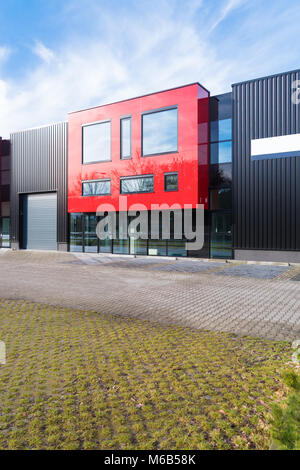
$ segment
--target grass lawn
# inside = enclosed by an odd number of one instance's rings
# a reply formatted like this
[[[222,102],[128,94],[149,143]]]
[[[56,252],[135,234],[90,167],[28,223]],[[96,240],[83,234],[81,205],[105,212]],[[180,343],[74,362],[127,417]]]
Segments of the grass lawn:
[[[289,344],[171,326],[165,326],[123,317],[105,316],[98,313],[59,308],[19,301],[0,300],[0,340],[5,341],[7,349],[7,364],[0,367],[0,449],[258,449],[267,449],[270,445],[269,422],[270,404],[283,398],[286,390],[281,381],[282,371],[292,355]]]

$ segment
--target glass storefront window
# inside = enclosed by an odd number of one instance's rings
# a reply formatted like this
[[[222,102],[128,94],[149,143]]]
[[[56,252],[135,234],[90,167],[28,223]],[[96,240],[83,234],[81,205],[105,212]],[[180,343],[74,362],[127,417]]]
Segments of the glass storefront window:
[[[167,244],[168,250],[168,256],[180,257],[184,257],[187,256],[186,244],[185,240],[168,240]]]
[[[92,252],[97,253],[98,249],[98,238],[96,232],[97,223],[97,219],[96,215],[92,215],[88,214],[84,216],[84,251],[87,252]]]
[[[232,142],[230,141],[226,142],[214,143],[210,145],[210,163],[213,164],[223,163],[227,163],[232,161]]]
[[[230,119],[225,119],[223,120],[211,121],[210,126],[210,141],[213,142],[224,141],[233,139],[232,138],[232,120]]]
[[[211,258],[217,258],[224,259],[232,257],[232,218],[231,213],[227,213],[213,212],[211,220],[211,252],[210,254]]]
[[[0,217],[0,229],[1,233],[0,240],[0,247],[7,248],[11,247],[10,246],[10,218],[6,217],[2,217],[1,219]]]
[[[159,240],[149,239],[148,248],[148,254],[151,256],[166,256],[167,254],[167,244],[166,240]]]
[[[227,210],[225,209],[231,210],[232,206],[232,192],[231,188],[222,188],[220,189],[211,190],[210,193],[210,208],[213,210],[222,210],[220,209]]]
[[[72,213],[70,219],[70,251],[75,252],[82,252],[83,250],[83,235],[82,218],[82,214],[80,213]]]
[[[178,148],[178,126],[177,122],[178,118],[178,112],[177,108],[172,109],[159,110],[143,114],[142,119],[142,156],[152,155],[173,152],[177,152]]]

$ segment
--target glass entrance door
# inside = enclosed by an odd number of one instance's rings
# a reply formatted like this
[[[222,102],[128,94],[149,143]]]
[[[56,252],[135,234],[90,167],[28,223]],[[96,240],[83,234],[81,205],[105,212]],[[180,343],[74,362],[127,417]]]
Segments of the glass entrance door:
[[[0,218],[0,247],[7,248],[11,247],[10,246],[10,218],[8,217],[4,217]]]
[[[211,236],[210,257],[213,258],[222,258],[220,259],[232,258],[232,216],[231,212],[212,212],[211,217]]]

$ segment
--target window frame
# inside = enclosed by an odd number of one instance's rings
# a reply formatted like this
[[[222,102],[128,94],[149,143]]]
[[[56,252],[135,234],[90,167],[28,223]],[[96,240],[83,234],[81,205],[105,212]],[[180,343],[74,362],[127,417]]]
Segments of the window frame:
[[[178,171],[174,171],[176,172],[168,172],[164,173],[164,192],[178,192],[179,190],[179,184]],[[177,188],[175,189],[166,189],[166,177],[169,176],[173,176],[171,175],[176,175],[177,177]]]
[[[120,177],[120,194],[124,195],[139,194],[152,194],[155,192],[154,183],[154,174],[147,174],[143,175],[136,175]],[[149,178],[150,176],[153,180],[153,191],[141,191],[127,192],[123,192],[122,189],[122,181],[126,180],[135,179]]]
[[[88,180],[83,180],[81,181],[82,191],[82,197],[95,197],[106,196],[110,196],[111,194],[111,179],[109,178],[102,178],[104,179]],[[84,183],[98,183],[100,182],[109,182],[110,184],[110,189],[109,193],[93,194],[89,194],[87,195],[83,193],[83,187]]]
[[[141,157],[145,158],[154,156],[163,155],[174,154],[179,153],[178,147],[179,133],[178,107],[177,103],[176,105],[169,106],[146,111],[142,112],[141,115]],[[161,152],[149,154],[144,154],[144,147],[143,143],[144,135],[144,123],[143,119],[145,115],[154,114],[166,111],[172,110],[176,109],[177,111],[177,124],[176,128],[177,128],[176,150],[169,151],[165,152]]]
[[[105,163],[110,162],[112,161],[111,150],[111,138],[112,134],[111,123],[111,119],[104,119],[106,120],[94,121],[96,122],[86,123],[81,125],[82,130],[81,133],[82,139],[81,146],[82,156],[81,161],[82,159],[82,165],[88,165],[98,163]],[[84,162],[84,128],[92,126],[100,125],[105,123],[109,123],[110,125],[110,129],[109,150],[109,156],[110,158],[106,160],[95,160],[87,162]]]
[[[120,117],[120,160],[128,160],[132,158],[132,115],[126,115]],[[122,121],[124,121],[125,120],[129,120],[130,122],[130,152],[129,156],[122,156]]]

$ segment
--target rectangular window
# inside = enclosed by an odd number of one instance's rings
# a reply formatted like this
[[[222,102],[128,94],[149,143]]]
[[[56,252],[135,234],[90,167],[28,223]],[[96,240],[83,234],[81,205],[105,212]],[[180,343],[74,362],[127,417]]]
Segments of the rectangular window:
[[[131,119],[132,118],[128,117],[126,118],[122,118],[120,122],[120,147],[121,159],[127,159],[131,158]]]
[[[178,173],[176,172],[174,173],[165,173],[164,178],[164,190],[167,191],[178,191]]]
[[[224,141],[233,139],[232,138],[232,120],[230,119],[223,119],[225,120],[212,121],[210,124],[210,138],[211,142]]]
[[[144,113],[142,116],[142,155],[147,156],[159,154],[178,152],[178,112],[177,108],[172,108]]]
[[[154,179],[153,175],[146,175],[148,176],[127,177],[121,178],[120,182],[121,190],[121,194],[140,193],[149,193],[154,192]]]
[[[83,126],[82,137],[83,135],[83,164],[89,163],[107,161],[111,161],[111,124],[110,120],[105,122],[97,123]]]
[[[210,194],[210,209],[215,210],[228,210],[232,209],[232,192],[231,188],[224,188],[220,189],[216,189],[211,191]]]
[[[214,164],[210,165],[210,185],[211,187],[224,186],[228,186],[232,184],[232,166],[231,162],[226,164]]]
[[[210,163],[212,164],[223,163],[227,163],[232,161],[232,142],[230,141],[228,142],[214,143],[210,145]]]
[[[107,180],[103,180],[85,181],[82,182],[82,195],[85,196],[91,196],[110,195],[111,193],[111,182],[108,178]]]

